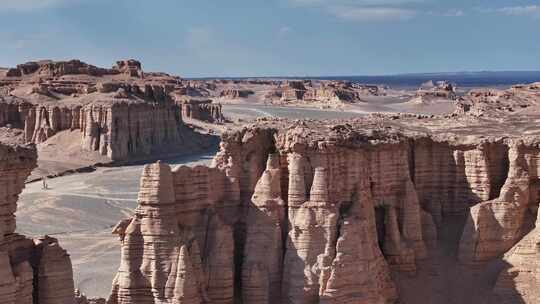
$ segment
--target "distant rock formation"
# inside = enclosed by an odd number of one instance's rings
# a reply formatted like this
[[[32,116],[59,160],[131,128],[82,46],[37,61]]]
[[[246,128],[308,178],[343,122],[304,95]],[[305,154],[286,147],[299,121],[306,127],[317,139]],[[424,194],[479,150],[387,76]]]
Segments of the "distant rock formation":
[[[214,103],[209,99],[193,98],[189,98],[181,97],[177,102],[180,106],[182,110],[182,118],[193,119],[213,123],[218,123],[225,122],[226,120],[223,114],[221,104]]]
[[[416,93],[416,98],[429,99],[441,99],[456,100],[457,98],[456,90],[456,86],[446,81],[439,81],[435,83],[432,81],[428,81],[421,86]]]
[[[113,70],[117,70],[125,74],[130,77],[134,77],[143,78],[143,74],[141,64],[138,60],[130,59],[128,60],[117,61],[116,65],[113,68]]]
[[[303,81],[289,81],[284,83],[281,90],[281,100],[283,101],[287,101],[302,100],[307,90]]]
[[[23,64],[17,65],[17,67],[8,70],[6,76],[9,77],[20,77],[30,75],[54,77],[58,77],[66,75],[72,75],[83,74],[91,76],[97,76],[112,75],[120,73],[121,71],[114,69],[109,69],[99,68],[85,63],[79,60],[61,61],[54,62],[56,61],[44,60],[46,61],[32,62],[28,62]]]
[[[235,99],[246,98],[254,94],[254,92],[250,90],[234,89],[226,89],[220,92],[220,97],[222,98],[231,99]]]
[[[176,100],[186,86],[179,78],[157,73],[143,73],[140,62],[133,60],[118,61],[112,69],[97,68],[77,60],[64,62],[32,62],[20,65],[11,73],[0,79],[0,86],[8,89],[7,93],[0,97],[0,127],[7,126],[24,130],[24,140],[29,143],[42,143],[59,133],[66,131],[79,131],[81,135],[80,147],[83,151],[106,157],[112,161],[124,161],[137,158],[162,156],[177,153],[182,149],[186,152],[198,150],[208,145],[210,141],[208,137],[194,131],[182,121],[182,112],[190,117],[211,122],[222,122],[224,119],[219,105],[200,103],[185,105],[178,104]]]
[[[39,304],[74,303],[74,287],[71,263],[69,256],[59,245],[56,239],[46,236],[42,238],[32,240],[15,233],[16,222],[15,218],[16,204],[19,194],[22,190],[27,177],[36,165],[37,154],[34,147],[0,143],[0,174],[2,178],[0,185],[0,303],[11,304]]]
[[[305,81],[288,81],[281,84],[281,86],[269,91],[264,97],[272,101],[277,99],[281,102],[302,103],[337,107],[345,103],[353,103],[361,101],[361,95],[372,96],[383,94],[377,86],[371,86],[359,84],[355,84],[345,81],[319,81],[315,82],[307,80]]]
[[[457,114],[467,114],[476,116],[485,115],[503,115],[533,107],[538,107],[540,104],[540,83],[531,83],[533,84],[516,85],[507,90],[491,89],[476,89],[472,90],[457,102],[458,108],[456,111]]]

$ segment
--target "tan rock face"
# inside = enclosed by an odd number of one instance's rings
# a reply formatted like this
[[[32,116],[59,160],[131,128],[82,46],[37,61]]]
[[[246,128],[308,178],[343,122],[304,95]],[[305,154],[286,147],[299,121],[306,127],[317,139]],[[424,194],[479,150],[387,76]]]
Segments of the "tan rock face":
[[[218,170],[201,167],[192,168],[181,167],[171,171],[170,166],[159,163],[145,168],[141,183],[139,198],[140,205],[127,227],[116,229],[122,240],[122,259],[119,271],[114,281],[113,290],[109,303],[153,303],[158,299],[167,300],[176,303],[200,303],[205,300],[214,303],[229,303],[233,301],[234,261],[234,249],[233,230],[230,224],[232,211],[225,207],[233,202],[228,199],[224,184],[230,183],[227,177]],[[210,191],[209,184],[216,187]],[[193,187],[202,187],[195,191]]]
[[[414,271],[415,259],[425,256],[419,200],[411,182],[408,165],[407,145],[400,143],[385,145],[378,148],[367,146],[355,149],[329,143],[314,147],[306,146],[296,138],[303,131],[297,129],[281,134],[272,129],[254,128],[223,136],[222,149],[215,159],[215,169],[200,167],[190,169],[184,167],[172,170],[174,185],[163,174],[149,179],[146,174],[164,165],[157,164],[147,167],[141,186],[141,199],[150,187],[163,186],[174,192],[177,227],[168,228],[171,232],[179,229],[181,235],[193,235],[192,239],[183,239],[180,246],[200,248],[189,252],[195,265],[202,265],[202,274],[193,269],[192,275],[201,278],[212,278],[218,275],[215,283],[208,279],[199,282],[193,287],[200,294],[189,298],[208,298],[210,302],[230,303],[233,296],[243,299],[244,303],[274,303],[278,302],[307,303],[387,303],[397,298],[396,288],[390,277],[390,267],[410,271]],[[138,280],[136,274],[146,277],[140,281],[153,282],[150,273],[162,272],[164,278],[173,276],[172,265],[150,271],[145,269],[145,258],[140,246],[132,243],[131,231],[143,231],[129,227],[144,223],[143,209],[146,203],[141,200],[137,213],[123,236],[123,265],[139,261],[127,271],[121,266],[111,297],[111,303],[131,303],[138,300],[134,295],[125,296]],[[383,175],[374,162],[381,158],[390,162],[387,174]],[[220,236],[220,255],[213,255],[211,251],[214,247],[212,234]],[[375,213],[375,206],[383,208],[387,218],[377,224]],[[166,265],[171,265],[177,259],[172,249],[159,256],[169,256]],[[381,236],[383,247],[379,247],[378,225],[389,232]],[[160,242],[174,244],[169,235],[159,237]],[[156,204],[168,206],[172,200],[161,198]],[[146,243],[145,234],[141,232],[138,242]],[[147,292],[146,300],[160,296]],[[137,295],[150,288],[142,286]],[[219,257],[219,262],[215,264],[211,261]],[[187,261],[183,267],[191,267]],[[125,275],[130,272],[129,282]],[[146,180],[153,180],[153,186]]]
[[[16,204],[19,194],[23,189],[25,180],[35,166],[37,156],[34,148],[26,146],[7,145],[0,142],[0,296],[0,303],[13,304],[70,304],[74,301],[72,268],[69,256],[59,245],[56,239],[45,237],[33,241],[15,233],[15,218]]]
[[[0,125],[10,125],[14,127],[24,129],[24,140],[29,143],[40,143],[45,141],[60,131],[80,129],[80,114],[81,106],[63,107],[49,105],[36,106],[26,102],[15,100],[11,103],[0,103],[1,111],[5,117],[0,120]]]
[[[537,186],[533,186],[536,180],[537,165],[535,160],[538,153],[535,148],[528,147],[520,142],[513,142],[509,151],[509,165],[508,176],[500,191],[500,196],[496,199],[478,204],[471,208],[470,215],[465,226],[465,230],[460,243],[460,259],[466,262],[479,262],[488,260],[501,255],[514,246],[518,240],[531,230],[531,220],[526,218],[530,210],[536,210],[538,205],[537,196]]]
[[[346,103],[362,102],[361,95],[368,96],[381,95],[385,94],[376,86],[371,86],[359,84],[355,84],[344,81],[319,81],[315,82],[307,81],[289,81],[281,83],[276,87],[270,90],[264,95],[265,99],[275,103],[280,103],[307,104],[316,105],[324,107],[338,107],[342,106]]]
[[[78,60],[72,60],[66,61],[55,62],[51,61],[29,62],[19,65],[14,69],[9,69],[7,76],[10,77],[19,77],[27,75],[37,74],[39,76],[58,76],[79,74],[83,74],[95,76],[99,76],[109,74],[115,74],[119,73],[115,70],[99,68],[85,63]]]
[[[81,134],[80,143],[80,154],[91,155],[96,159],[101,159],[104,155],[112,161],[119,161],[160,156],[169,156],[183,151],[187,152],[204,148],[210,145],[212,139],[193,130],[182,119],[183,114],[188,118],[203,120],[212,123],[225,121],[220,105],[208,103],[178,103],[176,99],[185,86],[180,78],[158,73],[143,73],[140,62],[133,60],[120,61],[111,69],[98,68],[77,60],[63,62],[44,61],[28,63],[17,67],[18,75],[0,77],[0,87],[8,91],[0,97],[0,127],[8,127],[24,130],[24,141],[38,144],[46,142],[52,137],[65,131],[76,131]],[[70,142],[68,147],[60,147],[70,151],[76,147]],[[198,92],[204,89],[192,88]]]
[[[315,122],[296,122],[286,127],[272,121],[224,135],[220,151],[215,157],[213,167],[172,168],[160,163],[148,166],[141,181],[140,204],[134,217],[119,224],[115,229],[122,241],[122,263],[113,287],[110,303],[152,303],[156,301],[190,303],[259,303],[393,303],[400,297],[393,273],[415,276],[439,244],[439,231],[443,232],[447,217],[469,214],[462,232],[456,256],[463,265],[487,263],[503,255],[510,267],[504,269],[494,291],[501,297],[517,296],[534,303],[539,295],[529,290],[537,275],[534,221],[537,214],[540,184],[537,163],[539,152],[534,144],[517,140],[442,141],[434,136],[401,133],[391,128],[377,130],[363,125],[326,125]]]
[[[195,148],[200,143],[196,140],[202,140],[202,136],[198,137],[183,124],[177,107],[159,104],[139,103],[134,104],[126,102],[109,105],[95,105],[87,106],[81,109],[82,149],[89,151],[97,151],[113,160],[124,160],[130,157],[166,153],[167,151],[173,152],[175,148],[182,146]]]
[[[132,59],[128,59],[130,60],[125,60],[117,61],[116,65],[112,68],[119,71],[131,77],[137,77],[142,78],[143,74],[141,64],[139,61]]]
[[[327,85],[321,88],[317,89],[309,89],[302,98],[307,101],[332,102],[338,103],[341,102],[351,102],[358,101],[360,98],[359,93],[351,88],[345,87],[338,87]]]
[[[129,99],[118,99],[110,103],[106,101],[82,106],[33,105],[29,103],[0,103],[0,110],[3,114],[0,119],[0,125],[9,125],[24,129],[25,141],[36,143],[44,142],[59,132],[67,130],[81,130],[81,151],[96,151],[112,160],[123,160],[133,157],[174,153],[178,148],[183,146],[187,149],[195,149],[205,142],[204,136],[196,133],[191,130],[183,123],[179,107],[171,103],[164,103],[134,102]],[[218,117],[222,117],[221,111],[208,111]]]
[[[283,239],[285,228],[285,203],[282,198],[281,187],[281,173],[278,154],[270,154],[266,169],[255,187],[252,199],[252,204],[248,205],[246,224],[247,235],[244,250],[244,259],[242,263],[243,301],[247,303],[272,303],[280,300],[282,275],[283,255]]]
[[[254,94],[254,92],[250,90],[230,89],[226,89],[220,92],[220,97],[229,99],[233,99],[246,98]]]
[[[509,251],[504,256],[503,260],[505,264],[502,271],[499,276],[494,290],[498,297],[498,301],[502,303],[537,303],[540,299],[540,293],[537,287],[540,281],[539,254],[539,236],[540,224],[537,218],[535,228],[521,240]]]
[[[188,119],[192,119],[199,120],[212,123],[217,122],[225,122],[225,117],[223,116],[221,104],[212,103],[212,101],[208,99],[198,99],[181,97],[177,102],[180,106],[182,110],[182,117]]]
[[[302,100],[307,90],[304,84],[304,82],[300,81],[289,81],[284,84],[282,89],[281,92],[281,100],[283,101],[287,101]]]
[[[516,85],[511,88],[506,90],[490,89],[482,89],[472,90],[463,98],[458,101],[458,113],[465,113],[475,115],[495,115],[509,113],[521,110],[519,109],[533,108],[539,106],[538,102],[540,95],[540,87],[539,83],[531,83],[533,84],[521,85]]]

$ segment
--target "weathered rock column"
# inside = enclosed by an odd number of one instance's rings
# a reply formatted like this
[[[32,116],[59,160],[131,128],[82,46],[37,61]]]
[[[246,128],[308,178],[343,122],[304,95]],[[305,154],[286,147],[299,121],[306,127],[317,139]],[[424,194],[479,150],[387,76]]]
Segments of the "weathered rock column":
[[[511,145],[509,152],[510,165],[508,177],[497,199],[481,203],[472,207],[460,241],[459,254],[459,260],[464,263],[481,263],[498,256],[510,249],[522,235],[521,229],[524,223],[524,218],[529,202],[529,169],[524,153],[524,147],[522,143],[518,142]]]
[[[319,283],[321,272],[325,264],[335,256],[335,244],[337,236],[338,208],[336,204],[329,201],[328,192],[328,178],[326,168],[316,168],[310,195],[310,200],[299,206],[289,204],[289,220],[291,227],[288,235],[286,252],[284,264],[284,276],[283,291],[284,301],[290,303],[318,303],[320,295],[320,287]],[[302,198],[301,187],[297,187],[294,198]],[[290,175],[301,175],[301,170],[291,170]],[[298,186],[300,180],[295,181]]]
[[[177,222],[174,203],[173,179],[171,169],[167,164],[159,163],[145,166],[141,180],[141,189],[139,193],[139,205],[135,212],[135,216],[125,230],[122,243],[122,258],[118,273],[113,282],[113,291],[108,303],[126,304],[131,303],[154,303],[155,299],[171,300],[179,294],[187,294],[198,293],[198,290],[175,290],[166,294],[167,286],[177,285],[177,276],[171,276],[172,272],[184,269],[185,265],[173,265],[173,262],[183,261],[179,258],[182,241]],[[175,259],[171,259],[174,255]]]
[[[243,304],[261,303],[277,303],[281,301],[281,285],[283,250],[282,230],[285,218],[285,204],[281,197],[281,177],[279,163],[279,154],[270,154],[268,160],[266,169],[257,183],[252,199],[252,203],[248,207],[246,224],[247,234],[242,272],[242,286]]]
[[[339,224],[339,236],[336,243],[335,255],[331,263],[326,265],[321,276],[320,291],[321,297],[320,304],[357,304],[390,303],[397,298],[397,290],[390,276],[390,269],[378,246],[373,200],[368,182],[358,183],[357,189],[352,199],[352,204],[349,208],[342,212]]]

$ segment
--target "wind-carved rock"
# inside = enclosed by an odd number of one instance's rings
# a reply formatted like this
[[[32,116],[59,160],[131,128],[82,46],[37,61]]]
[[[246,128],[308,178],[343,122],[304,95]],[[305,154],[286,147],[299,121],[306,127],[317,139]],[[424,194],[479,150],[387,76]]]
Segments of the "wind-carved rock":
[[[310,193],[309,200],[299,205],[290,205],[288,214],[290,226],[284,264],[284,296],[286,302],[302,303],[319,302],[321,271],[335,254],[335,244],[337,235],[338,205],[329,201],[328,192],[328,176],[325,168],[316,168]]]
[[[207,122],[224,122],[225,118],[223,115],[222,108],[221,104],[213,103],[211,99],[190,98],[186,96],[181,96],[175,101],[181,107],[183,119],[192,119],[199,120]]]
[[[154,299],[164,299],[167,285],[176,286],[177,277],[168,275],[174,271],[176,275],[181,275],[177,270],[184,270],[188,265],[176,265],[184,259],[181,255],[186,253],[180,253],[181,237],[176,218],[174,204],[174,192],[172,188],[172,174],[170,166],[160,163],[145,167],[141,181],[141,189],[139,195],[139,206],[136,211],[136,216],[131,221],[125,230],[125,235],[122,235],[122,259],[118,273],[113,282],[113,293],[109,300],[110,303],[153,303]],[[177,293],[167,290],[171,299],[175,297]],[[175,256],[175,260],[171,260],[170,256]],[[178,281],[179,287],[183,285]],[[183,290],[177,291],[184,294]]]
[[[500,192],[500,196],[494,200],[481,203],[472,207],[464,229],[460,244],[459,258],[463,262],[473,263],[486,261],[502,254],[511,248],[526,232],[522,230],[524,222],[524,217],[529,204],[529,198],[530,192],[529,188],[530,182],[529,166],[525,157],[525,147],[520,143],[516,143],[510,147],[509,155],[510,165],[507,179]]]
[[[413,243],[413,247],[416,259],[421,259],[427,256],[426,246],[423,235],[422,225],[418,223],[422,223],[422,211],[416,190],[412,181],[407,177],[405,188],[405,192],[403,195],[403,200],[401,208],[401,215],[402,221],[400,230],[404,238]]]
[[[232,89],[226,89],[220,92],[220,98],[233,99],[248,98],[249,96],[254,94],[256,92],[250,91],[252,90]]]
[[[437,282],[441,249],[466,264],[488,262],[500,257],[514,246],[503,259],[517,268],[504,268],[495,292],[508,293],[512,282],[516,282],[519,293],[526,295],[526,281],[537,275],[534,221],[537,215],[539,182],[537,160],[540,154],[534,141],[523,142],[510,139],[494,139],[445,142],[434,136],[415,133],[409,137],[391,128],[365,130],[364,125],[331,125],[308,121],[295,122],[286,128],[264,120],[253,127],[225,134],[213,166],[181,167],[172,170],[161,163],[148,166],[144,173],[164,171],[142,179],[141,198],[158,189],[166,189],[167,196],[154,195],[151,200],[165,202],[159,210],[173,209],[168,213],[151,211],[143,199],[133,219],[119,223],[115,230],[121,235],[123,265],[139,261],[130,271],[146,278],[140,285],[119,284],[125,276],[122,266],[113,289],[113,299],[122,299],[121,295],[131,290],[134,295],[147,294],[145,301],[171,302],[182,294],[186,302],[233,303],[241,299],[243,303],[392,303],[398,299],[398,289],[403,287],[405,277],[421,277],[432,271]],[[461,235],[459,250],[438,247],[450,240],[445,225],[459,225],[450,221],[469,213],[469,218]],[[170,223],[172,234],[156,233],[152,238],[143,231],[141,223],[150,219]],[[459,233],[452,240],[457,249]],[[167,249],[158,253],[158,243]],[[125,299],[114,303],[134,303]],[[437,289],[438,282],[428,286]],[[144,251],[143,243],[151,247]]]
[[[505,263],[504,267],[499,276],[494,288],[494,291],[497,296],[500,303],[537,303],[540,299],[540,293],[537,287],[540,281],[540,216],[537,215],[534,229],[521,240],[510,250],[504,255],[503,260]]]
[[[176,301],[178,286],[182,286],[185,301],[211,303],[233,303],[234,299],[242,299],[243,303],[337,303],[346,299],[356,303],[389,302],[396,297],[396,289],[390,278],[390,268],[379,247],[374,212],[374,200],[367,176],[357,172],[351,173],[359,179],[354,184],[342,183],[355,191],[336,196],[331,194],[330,185],[338,182],[336,169],[325,166],[334,164],[327,154],[309,156],[301,150],[289,153],[260,141],[272,139],[273,131],[252,129],[225,137],[221,152],[215,157],[215,168],[182,166],[173,170],[160,163],[145,167],[141,182],[140,203],[133,218],[119,223],[113,230],[120,235],[122,246],[122,263],[114,283],[110,303],[115,304]],[[154,221],[166,225],[172,233],[146,233],[144,228]],[[357,158],[364,172],[370,171],[366,158]],[[174,208],[175,215],[165,217],[167,208]],[[154,244],[150,249],[142,250],[143,244]],[[351,271],[343,266],[345,262],[351,265]],[[414,254],[414,249],[404,245],[408,250]],[[359,281],[357,272],[364,273]],[[154,193],[170,193],[161,196]],[[177,278],[180,273],[185,280]],[[159,253],[155,248],[164,248]]]
[[[180,249],[177,255],[177,258],[171,266],[171,271],[167,283],[164,297],[168,299],[172,299],[171,303],[178,304],[195,304],[202,303],[202,299],[197,284],[197,280],[194,266],[193,265],[187,248],[184,244]]]
[[[231,303],[233,296],[233,251],[232,228],[226,224],[212,210],[223,189],[217,189],[216,196],[203,198],[208,192],[185,192],[184,186],[204,183],[208,185],[208,181],[222,179],[223,183],[225,178],[219,171],[182,167],[173,172],[169,166],[159,162],[145,167],[141,181],[141,190],[139,196],[139,206],[127,227],[123,228],[128,221],[123,221],[113,230],[120,235],[122,246],[122,261],[117,275],[114,280],[112,292],[108,303],[154,303],[160,301],[167,303]],[[207,213],[202,212],[207,207]]]
[[[34,240],[34,251],[31,263],[38,277],[34,281],[37,286],[37,291],[33,294],[37,296],[36,303],[72,303],[74,296],[74,291],[73,274],[71,262],[69,256],[65,250],[60,247],[57,240],[49,237],[45,237],[40,239]]]
[[[15,233],[16,227],[15,215],[17,199],[24,186],[24,182],[36,164],[37,155],[34,147],[0,143],[0,174],[2,182],[0,184],[0,303],[11,304],[70,304],[74,302],[74,288],[72,268],[69,256],[59,245],[57,240],[48,236],[33,240]]]
[[[186,104],[176,103],[179,94],[184,85],[180,78],[163,74],[143,73],[140,62],[133,60],[118,61],[112,69],[103,69],[75,60],[62,62],[45,61],[28,63],[19,66],[6,76],[0,76],[0,91],[8,90],[8,94],[0,94],[0,126],[23,130],[25,142],[39,144],[52,141],[60,146],[59,153],[68,158],[83,158],[96,162],[111,161],[128,161],[141,158],[166,157],[207,148],[212,144],[212,137],[196,131],[183,120],[183,116],[213,123],[225,122],[220,105],[207,102],[189,100]],[[80,138],[80,148],[76,146],[77,142],[75,138]],[[38,146],[41,152],[48,144]]]
[[[285,223],[285,203],[281,196],[281,173],[278,154],[271,154],[268,158],[266,169],[255,187],[252,202],[248,207],[246,223],[247,236],[242,265],[243,299],[244,303],[276,303],[281,301],[281,286],[283,258],[283,234],[286,230]]]
[[[402,271],[412,272],[416,272],[415,257],[414,250],[406,245],[405,241],[400,231],[398,221],[397,213],[394,207],[388,206],[386,209],[385,228],[386,232],[383,250],[385,256],[391,266]]]
[[[378,246],[373,200],[369,184],[364,182],[358,184],[356,190],[353,195],[351,205],[342,207],[338,228],[338,236],[335,249],[336,254],[330,264],[324,267],[320,292],[321,298],[320,303],[336,304],[341,303],[355,303],[362,304],[391,302],[397,298],[396,288],[390,276],[390,269]]]

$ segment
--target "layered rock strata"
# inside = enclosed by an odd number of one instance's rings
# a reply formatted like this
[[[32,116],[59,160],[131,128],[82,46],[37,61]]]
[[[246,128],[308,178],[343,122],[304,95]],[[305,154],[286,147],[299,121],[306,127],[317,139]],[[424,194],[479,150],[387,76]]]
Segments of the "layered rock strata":
[[[287,126],[279,121],[262,122],[252,127],[224,135],[220,152],[215,156],[213,167],[171,168],[161,163],[148,166],[141,180],[140,204],[134,217],[120,223],[116,230],[122,241],[122,263],[113,288],[110,303],[135,303],[143,293],[145,301],[172,301],[185,294],[186,303],[375,303],[393,303],[399,296],[392,273],[404,273],[413,276],[438,244],[439,232],[445,231],[446,218],[468,215],[456,247],[459,263],[482,265],[502,257],[511,266],[504,269],[494,290],[500,297],[521,297],[533,304],[538,295],[528,289],[538,272],[534,258],[539,190],[536,141],[505,138],[452,139],[445,135],[424,133],[360,120],[351,124],[331,125],[315,122],[295,122]],[[168,286],[177,286],[179,272],[191,282],[182,281],[175,291],[167,293]],[[152,244],[152,250],[142,250],[141,244]],[[150,232],[151,227],[163,227],[162,232]]]
[[[361,101],[360,94],[369,95],[379,95],[379,88],[376,86],[361,85],[343,81],[326,81],[314,83],[311,81],[289,81],[284,83],[274,90],[269,91],[264,97],[271,100],[278,99],[283,102],[304,102],[309,104],[314,103],[319,103],[325,105],[333,105],[338,106],[344,103],[351,103]]]
[[[182,113],[182,117],[188,119],[193,119],[213,123],[224,122],[225,118],[223,114],[221,104],[212,103],[212,100],[206,99],[186,98],[182,98],[176,103],[179,103],[181,107]]]
[[[49,76],[58,76],[79,74],[83,74],[95,76],[112,75],[121,73],[121,71],[114,69],[109,69],[99,68],[85,63],[78,60],[62,61],[56,62],[48,60],[36,62],[28,62],[23,64],[17,65],[17,67],[8,70],[6,76],[11,77],[20,77],[28,75]]]
[[[256,93],[250,90],[234,89],[226,89],[220,92],[220,97],[222,98],[233,99],[246,98]]]
[[[499,114],[505,115],[529,108],[534,108],[538,107],[540,98],[540,83],[533,83],[531,84],[516,85],[507,90],[493,89],[478,89],[472,90],[464,97],[459,99],[457,113],[460,114],[470,114],[476,116],[486,115],[495,116]]]
[[[281,90],[280,96],[282,101],[287,101],[302,100],[307,90],[304,84],[304,82],[300,81],[289,81],[284,84]]]
[[[73,282],[72,268],[69,256],[59,245],[57,240],[49,237],[32,240],[15,233],[16,224],[15,219],[16,204],[19,194],[23,189],[26,178],[36,165],[36,151],[32,147],[0,144],[0,260],[0,303],[13,304],[69,304],[74,303]]]
[[[220,105],[200,102],[177,103],[178,95],[184,86],[181,79],[164,74],[143,73],[140,62],[133,60],[118,61],[112,69],[97,68],[77,60],[65,62],[32,62],[18,66],[14,71],[1,78],[0,87],[7,88],[9,93],[0,97],[0,128],[5,126],[24,130],[24,142],[40,144],[47,141],[59,133],[74,132],[80,133],[80,154],[93,155],[97,160],[104,156],[112,161],[122,161],[138,158],[176,154],[180,151],[192,151],[209,146],[211,139],[193,130],[183,121],[182,116],[213,122],[220,122],[224,121]]]

